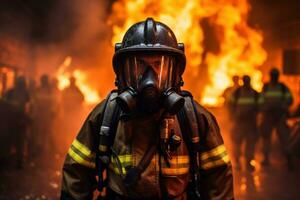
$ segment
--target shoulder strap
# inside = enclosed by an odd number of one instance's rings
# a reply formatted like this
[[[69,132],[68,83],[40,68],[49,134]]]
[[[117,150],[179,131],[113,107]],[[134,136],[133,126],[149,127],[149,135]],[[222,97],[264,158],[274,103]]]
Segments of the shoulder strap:
[[[116,92],[112,92],[109,96],[106,103],[106,107],[105,107],[102,120],[100,123],[101,124],[100,129],[99,136],[100,134],[99,141],[99,149],[100,153],[107,153],[109,150],[109,148],[113,143],[118,121],[120,110],[116,102],[115,98],[116,98],[118,94]]]
[[[104,171],[107,167],[109,163],[110,159],[110,148],[113,144],[119,120],[120,109],[116,102],[115,98],[117,97],[117,93],[114,89],[108,96],[105,103],[103,115],[99,121],[100,126],[99,137],[98,143],[96,151],[96,159],[95,161],[96,165],[96,169],[98,177],[98,190],[101,192],[106,185],[106,181],[103,178],[103,173]]]
[[[190,160],[190,169],[192,176],[192,183],[194,195],[195,195],[197,199],[200,199],[199,185],[200,173],[199,174],[200,164],[199,154],[200,152],[200,142],[199,125],[202,125],[199,120],[195,111],[195,107],[194,102],[192,96],[187,95],[189,96],[185,96],[185,102],[184,107],[178,112],[177,116],[182,133],[182,136],[185,143],[186,143],[189,154]]]

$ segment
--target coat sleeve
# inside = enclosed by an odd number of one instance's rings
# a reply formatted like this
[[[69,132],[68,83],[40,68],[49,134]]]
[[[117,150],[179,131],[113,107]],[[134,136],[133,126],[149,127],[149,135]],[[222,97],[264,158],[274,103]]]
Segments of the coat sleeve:
[[[87,200],[93,198],[93,193],[96,188],[97,184],[96,180],[95,159],[95,153],[97,138],[97,132],[99,124],[98,124],[104,108],[104,102],[101,102],[89,115],[85,121],[77,136],[72,143],[69,149],[63,166],[62,175],[62,179],[61,200]]]
[[[200,188],[203,198],[209,200],[229,200],[234,199],[233,186],[233,177],[231,163],[229,158],[221,136],[219,127],[216,120],[214,116],[205,109],[196,103],[196,108],[198,120],[201,126],[200,131],[201,131],[200,136],[202,136],[202,140],[200,137],[201,145],[200,163],[201,167],[200,171],[201,173],[201,181]]]

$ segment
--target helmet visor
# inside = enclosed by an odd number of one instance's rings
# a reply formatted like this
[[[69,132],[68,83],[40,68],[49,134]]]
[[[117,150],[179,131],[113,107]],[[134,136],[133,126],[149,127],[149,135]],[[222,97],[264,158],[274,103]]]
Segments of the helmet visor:
[[[124,60],[123,77],[126,86],[130,86],[138,89],[145,77],[151,73],[154,80],[158,89],[166,89],[173,86],[175,81],[174,78],[174,61],[175,61],[174,57],[167,55],[135,55],[133,56],[129,56]]]

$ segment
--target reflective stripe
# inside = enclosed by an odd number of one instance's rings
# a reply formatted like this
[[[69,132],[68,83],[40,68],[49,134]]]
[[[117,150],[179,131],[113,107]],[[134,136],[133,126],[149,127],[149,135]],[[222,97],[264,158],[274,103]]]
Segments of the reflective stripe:
[[[87,167],[92,168],[94,169],[95,167],[95,163],[91,162],[88,161],[83,158],[78,154],[71,148],[70,148],[68,152],[68,153],[72,159],[73,159],[78,163],[82,165]]]
[[[208,169],[224,165],[230,162],[225,146],[223,144],[209,151],[202,153],[201,158],[201,167],[204,169]]]
[[[126,174],[126,167],[131,166],[133,166],[133,162],[132,155],[128,154],[124,155],[118,155],[118,160],[120,161],[120,164],[122,169],[122,173],[125,174]],[[113,157],[111,157],[112,168],[113,168],[116,174],[120,174],[120,170],[119,168],[116,160],[117,158]]]
[[[132,162],[132,155],[128,154],[124,155],[118,155],[118,157],[121,163],[130,162]]]
[[[266,98],[267,97],[274,98],[280,98],[284,95],[283,94],[281,91],[268,91],[266,92],[265,93]]]
[[[206,170],[220,166],[225,165],[230,162],[229,156],[227,155],[222,157],[218,160],[213,161],[209,162],[208,162],[202,165],[201,167]]]
[[[202,161],[207,159],[211,157],[217,156],[221,154],[226,151],[225,147],[222,143],[222,145],[220,145],[209,151],[203,152],[201,156],[201,159]]]
[[[91,158],[92,157],[94,156],[92,152],[85,146],[76,139],[75,139],[72,144],[72,146],[76,147],[76,149],[77,149],[87,157]]]
[[[179,175],[183,174],[188,173],[189,169],[189,156],[175,156],[177,157],[173,157],[173,159],[169,160],[171,166],[169,168],[163,160],[162,165],[162,173],[166,175]],[[122,170],[122,174],[126,174],[127,173],[126,168],[129,167],[133,166],[133,159],[132,155],[128,154],[124,155],[118,155],[118,158],[120,162],[121,166],[120,169],[117,164],[116,158],[112,157],[111,159],[111,163],[110,167],[116,174],[120,174],[120,170]],[[155,157],[154,157],[151,162],[154,163],[155,163]]]
[[[180,155],[182,156],[173,157],[170,161],[169,159],[170,165],[170,167],[167,166],[165,162],[162,162],[162,167],[161,169],[163,174],[166,175],[180,175],[185,174],[189,172],[189,156],[185,155]]]
[[[68,151],[68,153],[72,159],[76,161],[78,163],[84,166],[91,168],[95,168],[95,164],[93,161],[94,158],[95,160],[95,154],[92,152],[85,146],[76,139],[75,139],[72,144]]]
[[[120,170],[116,165],[112,164],[113,165],[110,165],[114,172],[119,175],[121,174],[120,171]],[[126,174],[127,172],[125,168],[126,167],[122,167],[122,174]]]
[[[181,164],[185,163],[189,164],[189,156],[176,156],[178,157],[174,157],[174,158],[170,160],[170,164]]]
[[[162,168],[162,173],[165,175],[180,175],[185,174],[189,172],[189,167],[185,167],[181,168]]]
[[[256,103],[255,99],[252,97],[240,97],[237,102],[237,105],[252,105]]]
[[[108,148],[107,146],[103,145],[99,145],[99,150],[103,152],[106,152]]]

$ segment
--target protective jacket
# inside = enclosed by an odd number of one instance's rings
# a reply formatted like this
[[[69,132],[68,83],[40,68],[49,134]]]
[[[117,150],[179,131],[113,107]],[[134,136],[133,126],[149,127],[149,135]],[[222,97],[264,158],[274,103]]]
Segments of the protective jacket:
[[[168,158],[165,158],[159,153],[160,149],[156,139],[159,131],[159,122],[162,116],[161,113],[150,115],[137,114],[129,118],[121,112],[114,140],[111,147],[110,161],[106,173],[108,181],[108,188],[120,197],[120,199],[188,199],[187,194],[188,186],[191,179],[190,167],[193,160],[190,158],[187,144],[184,142],[179,143],[175,149],[169,151]],[[63,168],[62,196],[61,199],[74,199],[79,200],[92,199],[93,193],[97,186],[96,181],[96,170],[95,157],[98,149],[103,150],[110,147],[99,144],[99,132],[101,128],[101,120],[104,114],[104,110],[106,99],[94,108],[84,123],[79,133],[69,149]],[[198,136],[194,139],[200,141],[199,154],[198,158],[200,175],[199,187],[202,199],[233,199],[233,182],[231,166],[229,158],[223,143],[219,128],[214,116],[196,102],[194,102],[195,108],[195,112],[190,110],[186,115],[194,115],[202,121],[199,130]],[[155,153],[146,169],[142,172],[138,180],[133,187],[128,187],[124,182],[128,173],[132,168],[137,167],[150,147],[155,146]],[[186,135],[179,124],[177,116],[173,116],[175,122],[172,128],[173,134],[177,138],[182,138]],[[116,98],[112,98],[108,101],[113,102]],[[186,102],[192,100],[186,98]],[[184,107],[188,107],[187,102]]]
[[[274,112],[278,113],[287,112],[289,107],[293,102],[293,99],[292,94],[286,85],[282,83],[279,83],[275,85],[273,85],[270,83],[266,83],[263,88],[263,90],[260,96],[259,102],[261,105],[263,111],[266,112],[270,112],[274,113]]]
[[[249,121],[250,119],[255,121],[256,115],[258,111],[258,107],[259,95],[253,88],[250,88],[240,87],[236,89],[236,91],[231,95],[230,99],[230,103],[232,107],[235,117],[236,121]]]

